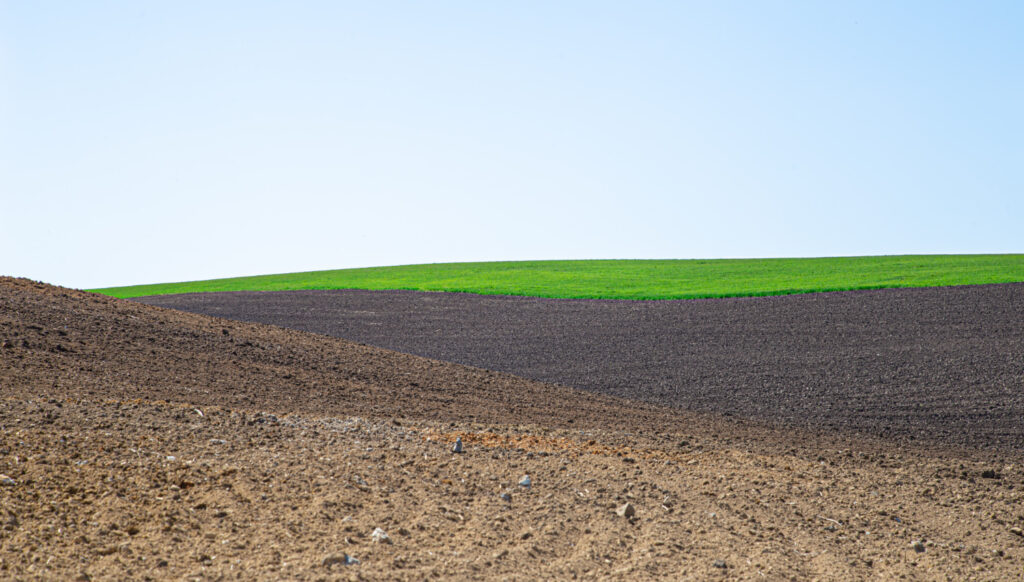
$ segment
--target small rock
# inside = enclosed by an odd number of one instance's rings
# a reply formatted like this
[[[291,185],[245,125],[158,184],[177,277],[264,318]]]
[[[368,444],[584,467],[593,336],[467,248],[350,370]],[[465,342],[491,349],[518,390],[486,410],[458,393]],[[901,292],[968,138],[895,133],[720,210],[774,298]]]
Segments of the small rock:
[[[452,453],[463,453],[464,449],[461,437],[457,437],[457,439],[452,448]]]
[[[916,553],[921,553],[925,552],[925,547],[924,543],[920,540],[913,540],[910,545]]]
[[[169,567],[168,566],[169,564],[167,560],[163,559],[161,559],[157,562],[156,567],[161,568]]]
[[[204,413],[199,409],[198,408],[194,408],[194,412],[195,412],[201,417],[205,416],[204,415]]]
[[[223,439],[210,439],[210,444],[217,445],[223,445],[227,443],[227,441]]]
[[[10,477],[4,474],[0,474],[0,485],[7,486],[16,486],[16,481]]]
[[[616,514],[620,516],[628,519],[633,517],[636,513],[635,508],[631,503],[626,503],[616,509]]]
[[[505,492],[500,494],[500,498],[505,501],[507,502],[511,502],[512,498],[512,497],[509,493]]]
[[[725,561],[721,560],[715,560],[713,563],[713,567],[717,568],[724,569],[728,567]]]
[[[371,534],[371,538],[374,542],[381,543],[391,544],[392,542],[390,537],[382,528],[378,527],[373,530]]]
[[[518,485],[522,487],[529,488],[533,485],[529,475],[525,475],[518,481]]]
[[[327,557],[322,561],[322,566],[329,567],[337,564],[341,564],[346,566],[359,564],[360,562],[358,559],[347,554],[339,555],[335,554]]]
[[[1024,530],[1018,527],[1011,527],[1009,531],[1013,534],[1014,534],[1018,536],[1024,537]]]
[[[1001,475],[993,469],[989,469],[982,472],[981,475],[982,478],[991,479],[1000,479]]]

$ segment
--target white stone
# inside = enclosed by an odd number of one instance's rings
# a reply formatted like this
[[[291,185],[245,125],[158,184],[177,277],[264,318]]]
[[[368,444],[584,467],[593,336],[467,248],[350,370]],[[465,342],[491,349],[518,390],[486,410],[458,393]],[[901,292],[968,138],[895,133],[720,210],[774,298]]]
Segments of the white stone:
[[[626,503],[616,509],[616,514],[620,516],[628,519],[633,517],[636,513],[635,508],[631,503]]]
[[[390,537],[384,530],[379,527],[376,527],[371,534],[371,538],[374,542],[381,543],[392,543]]]

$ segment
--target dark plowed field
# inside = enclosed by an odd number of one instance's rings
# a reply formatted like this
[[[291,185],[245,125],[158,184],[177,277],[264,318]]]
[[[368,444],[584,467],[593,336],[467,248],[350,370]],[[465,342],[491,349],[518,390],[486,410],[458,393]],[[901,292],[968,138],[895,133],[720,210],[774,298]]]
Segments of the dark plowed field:
[[[814,294],[763,298],[647,302],[545,299],[408,292],[332,291],[246,292],[139,298],[147,304],[331,335],[413,354],[485,368],[627,398],[826,431],[853,432],[903,440],[933,441],[983,448],[1024,448],[1024,284]]]

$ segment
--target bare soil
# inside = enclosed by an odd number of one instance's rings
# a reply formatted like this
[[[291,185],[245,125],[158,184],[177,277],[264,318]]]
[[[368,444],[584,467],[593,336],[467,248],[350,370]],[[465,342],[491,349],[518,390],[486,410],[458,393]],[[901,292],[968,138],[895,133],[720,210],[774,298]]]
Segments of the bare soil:
[[[142,298],[146,303],[234,319],[265,323],[335,336],[412,354],[486,368],[634,400],[823,431],[860,433],[902,442],[918,440],[1024,451],[1024,284],[993,285],[832,293],[756,298],[647,302],[546,299],[410,292],[324,291],[214,293]]]
[[[0,285],[0,474],[0,579],[511,579],[652,579],[795,580],[824,579],[1013,580],[1024,573],[1024,469],[1014,448],[941,447],[753,422],[621,399],[272,326],[224,320],[5,278]],[[464,454],[450,452],[456,437],[466,445]],[[630,518],[615,513],[628,502],[635,512]],[[533,481],[529,488],[517,484],[525,474]],[[389,537],[375,542],[376,527]]]

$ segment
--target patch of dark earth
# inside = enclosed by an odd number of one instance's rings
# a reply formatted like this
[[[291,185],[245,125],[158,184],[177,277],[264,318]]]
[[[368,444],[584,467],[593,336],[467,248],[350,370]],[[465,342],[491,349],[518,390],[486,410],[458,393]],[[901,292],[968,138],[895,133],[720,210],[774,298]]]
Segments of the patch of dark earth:
[[[399,291],[358,290],[208,293],[138,298],[139,302],[225,318],[267,324],[334,336],[402,352],[484,368],[614,396],[786,426],[985,449],[1024,449],[1024,283],[824,293],[770,297],[669,301],[576,300]]]

